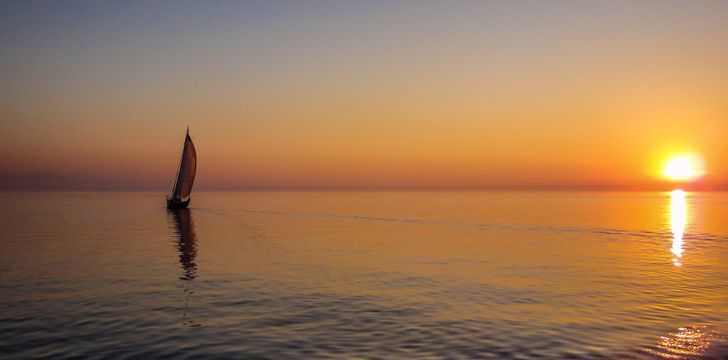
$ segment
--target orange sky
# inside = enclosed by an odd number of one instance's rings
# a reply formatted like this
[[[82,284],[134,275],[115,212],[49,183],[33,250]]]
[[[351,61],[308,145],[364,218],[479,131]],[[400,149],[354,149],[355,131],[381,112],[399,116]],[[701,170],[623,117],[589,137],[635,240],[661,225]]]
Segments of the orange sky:
[[[728,184],[728,67],[728,3],[716,1],[505,2],[447,4],[443,2],[281,3],[192,4],[3,3],[0,7],[0,117],[3,129],[0,135],[0,177],[48,174],[79,178],[103,188],[110,180],[120,188],[164,189],[175,170],[185,129],[188,124],[199,154],[197,189],[232,189],[283,187],[449,187],[670,188],[659,175],[660,166],[673,154],[696,150],[706,159],[708,173],[693,188],[722,188]]]

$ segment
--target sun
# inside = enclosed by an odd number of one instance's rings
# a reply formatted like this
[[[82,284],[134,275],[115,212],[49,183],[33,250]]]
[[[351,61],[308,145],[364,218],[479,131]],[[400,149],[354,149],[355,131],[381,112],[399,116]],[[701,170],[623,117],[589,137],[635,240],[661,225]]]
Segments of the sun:
[[[663,174],[667,178],[678,181],[692,181],[701,178],[705,173],[705,164],[700,155],[692,153],[694,154],[686,154],[673,157],[666,162]]]

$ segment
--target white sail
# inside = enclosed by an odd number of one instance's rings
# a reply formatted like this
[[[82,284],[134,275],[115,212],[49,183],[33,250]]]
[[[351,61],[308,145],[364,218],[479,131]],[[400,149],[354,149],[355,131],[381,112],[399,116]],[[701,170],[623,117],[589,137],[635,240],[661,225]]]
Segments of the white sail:
[[[196,173],[196,151],[188,130],[186,134],[182,154],[180,165],[175,183],[172,191],[171,198],[172,200],[184,202],[189,200]]]

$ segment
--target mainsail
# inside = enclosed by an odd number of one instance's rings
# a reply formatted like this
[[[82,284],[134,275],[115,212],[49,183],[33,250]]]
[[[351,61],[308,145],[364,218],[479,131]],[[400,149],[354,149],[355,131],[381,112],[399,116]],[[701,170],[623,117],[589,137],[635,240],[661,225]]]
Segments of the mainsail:
[[[180,165],[178,171],[177,178],[171,193],[170,199],[179,202],[185,202],[189,200],[196,172],[196,150],[189,134],[189,130],[188,128],[185,138]]]

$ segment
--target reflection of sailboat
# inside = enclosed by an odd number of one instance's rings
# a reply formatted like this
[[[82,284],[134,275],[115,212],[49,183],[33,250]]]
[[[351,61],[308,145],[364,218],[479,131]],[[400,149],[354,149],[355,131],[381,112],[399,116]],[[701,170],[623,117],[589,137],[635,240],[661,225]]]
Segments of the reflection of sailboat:
[[[687,209],[685,192],[681,190],[675,190],[671,192],[670,213],[670,223],[673,236],[671,251],[675,257],[672,259],[675,266],[682,266],[681,260],[683,255],[683,238],[687,220]]]
[[[175,181],[171,193],[167,199],[167,208],[186,208],[190,201],[190,196],[196,173],[196,152],[195,147],[189,135],[189,127],[185,137],[180,163]]]
[[[179,252],[179,260],[184,270],[184,276],[179,279],[184,280],[193,280],[196,276],[197,267],[196,266],[195,260],[197,252],[197,247],[195,235],[189,209],[176,209],[169,212],[174,214],[174,216],[177,238],[177,248]]]
[[[176,245],[179,255],[179,261],[183,270],[183,275],[178,279],[186,281],[184,291],[186,295],[185,302],[185,308],[183,312],[184,325],[193,327],[202,325],[188,318],[188,310],[190,306],[191,295],[195,292],[190,289],[193,280],[197,277],[197,267],[196,262],[197,248],[196,235],[194,231],[190,210],[185,208],[173,209],[168,212],[174,217]]]

